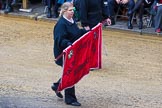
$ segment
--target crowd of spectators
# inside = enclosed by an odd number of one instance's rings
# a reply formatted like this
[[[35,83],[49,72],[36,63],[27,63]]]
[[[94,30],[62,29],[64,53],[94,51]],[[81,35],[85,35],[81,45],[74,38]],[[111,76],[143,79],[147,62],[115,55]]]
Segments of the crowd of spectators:
[[[133,29],[132,18],[133,20],[134,15],[137,15],[139,20],[138,24],[137,22],[139,30],[140,29],[143,29],[143,16],[145,12],[145,8],[150,9],[148,10],[154,11],[155,14],[152,15],[153,14],[149,13],[153,16],[151,20],[152,20],[152,27],[156,28],[155,29],[155,32],[160,33],[162,29],[162,0],[103,0],[104,4],[104,5],[108,7],[106,12],[111,20],[111,24],[110,26],[115,24],[115,17],[117,10],[120,6],[127,9],[127,13],[126,15],[128,16],[127,21],[128,21],[127,24],[128,29]],[[35,3],[39,2],[43,4],[43,5],[47,7],[46,17],[49,18],[58,18],[59,16],[59,9],[62,4],[66,1],[73,2],[73,3],[75,7],[74,13],[75,11],[74,19],[78,21],[80,21],[80,13],[82,13],[82,8],[80,5],[80,0],[29,0],[30,3]],[[22,2],[22,0],[0,0],[0,10],[4,11],[6,14],[14,11],[13,9],[15,5]],[[88,0],[86,1],[90,1],[92,0]]]
[[[14,8],[19,7],[21,7],[22,3],[22,0],[0,0],[0,10],[4,11],[5,14],[7,14],[14,11]],[[37,3],[42,1],[40,0],[30,0],[28,1],[32,4]]]

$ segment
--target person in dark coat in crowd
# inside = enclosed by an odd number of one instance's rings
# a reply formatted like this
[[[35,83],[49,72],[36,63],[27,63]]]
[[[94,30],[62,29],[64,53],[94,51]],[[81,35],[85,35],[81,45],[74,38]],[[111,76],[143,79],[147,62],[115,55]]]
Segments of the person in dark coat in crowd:
[[[75,8],[74,13],[74,20],[78,22],[79,20],[80,22],[80,17],[79,12],[80,8],[79,10],[80,6],[80,0],[72,0],[73,4]]]
[[[107,25],[111,25],[111,19],[109,17],[108,7],[104,0],[80,0],[80,5],[79,9],[80,15],[80,20],[83,27],[87,27],[92,28],[98,24],[98,23],[103,21],[104,20],[106,21]]]
[[[115,14],[115,9],[117,9],[119,5],[121,5],[125,7],[128,7],[128,12],[132,10],[133,9],[135,4],[134,0],[107,0],[108,2],[109,7],[110,9],[109,8],[110,12],[110,16],[114,18]],[[131,14],[128,14],[128,29],[133,29],[133,26],[131,20],[132,22],[133,13],[129,13]]]
[[[52,11],[51,11],[52,6],[55,6],[55,3],[57,0],[46,0],[46,5],[47,5],[47,18],[51,18],[52,17]],[[54,7],[53,7],[54,8]]]
[[[72,43],[84,34],[90,29],[86,28],[79,28],[73,19],[74,12],[73,10],[74,8],[72,3],[70,2],[65,2],[61,7],[60,15],[61,13],[61,15],[59,19],[54,28],[53,35],[54,33],[54,57],[57,58],[63,51],[66,48],[70,45],[72,45]],[[77,100],[75,93],[75,86],[73,86],[73,87],[65,89],[65,103],[69,105],[76,106],[81,106],[81,105]],[[62,93],[57,91],[60,82],[60,78],[58,81],[51,86],[52,90],[55,91],[56,95],[61,98],[63,98]],[[61,56],[56,62],[56,64],[62,67],[63,65],[63,59]]]
[[[155,26],[155,31],[156,33],[160,33],[162,29],[162,0],[156,0],[155,3],[156,1],[156,6],[153,8],[155,8],[157,12],[156,13],[154,21],[155,20],[154,24]]]
[[[13,7],[16,6],[16,5],[18,1],[19,0],[1,0],[2,4],[2,11],[3,9],[5,14],[6,12],[6,14],[10,12],[13,12]]]
[[[53,18],[58,18],[59,14],[58,9],[59,11],[59,7],[62,5],[59,3],[58,4],[58,0],[47,0],[48,11],[47,14],[47,18],[51,18],[52,17],[52,13],[51,9],[53,5],[53,10],[52,8],[53,12]]]
[[[52,16],[52,12],[53,14],[53,18],[58,18],[59,14],[59,12],[58,12],[60,7],[64,2],[68,2],[72,0],[46,0],[47,4],[46,2],[48,9],[46,10],[48,10],[47,14],[47,18],[51,18]],[[53,9],[50,9],[52,8],[53,6]],[[53,10],[53,13],[52,11]]]
[[[0,0],[1,6],[1,10],[4,10],[6,6],[6,4],[5,0]]]
[[[10,12],[13,12],[13,8],[11,4],[12,4],[12,0],[1,0],[3,1],[3,5],[6,6],[2,8],[4,8],[3,11],[4,9],[4,13],[6,13],[6,14]]]
[[[142,29],[143,27],[143,20],[142,20],[145,8],[150,8],[154,1],[155,0],[137,0],[137,1],[133,9],[128,12],[128,14],[131,14],[135,12],[135,11],[139,11],[139,29]]]

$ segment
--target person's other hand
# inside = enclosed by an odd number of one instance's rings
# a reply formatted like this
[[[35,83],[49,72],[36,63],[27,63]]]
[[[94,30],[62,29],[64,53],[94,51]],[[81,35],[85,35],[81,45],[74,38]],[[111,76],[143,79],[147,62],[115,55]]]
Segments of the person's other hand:
[[[90,27],[89,26],[85,26],[84,29],[88,31],[90,30]]]
[[[108,18],[106,20],[107,25],[111,25],[111,20],[112,19]]]

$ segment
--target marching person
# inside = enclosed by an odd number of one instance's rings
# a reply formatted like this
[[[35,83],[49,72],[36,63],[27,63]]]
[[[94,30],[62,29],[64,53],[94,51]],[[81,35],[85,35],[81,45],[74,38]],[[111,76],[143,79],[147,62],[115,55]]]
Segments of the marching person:
[[[59,56],[63,51],[66,48],[70,45],[72,45],[72,43],[84,34],[90,29],[88,28],[82,28],[84,29],[79,28],[73,19],[74,12],[74,8],[72,3],[70,2],[66,2],[61,6],[60,17],[58,21],[54,27],[53,33],[54,35],[54,57],[57,59]],[[75,86],[73,86],[73,87],[65,89],[65,103],[68,105],[77,106],[81,106],[81,105],[77,100],[75,93]],[[58,81],[51,86],[52,90],[54,91],[59,98],[63,98],[63,96],[60,91],[59,93],[57,90],[60,82],[60,78]],[[57,60],[56,60],[56,64],[62,67],[63,65],[63,59],[62,57]]]
[[[98,23],[104,21],[102,20],[106,20],[107,25],[111,25],[111,19],[109,17],[109,12],[108,8],[109,9],[106,1],[102,0],[80,0],[80,6],[79,10],[80,14],[80,20],[83,27],[87,27],[92,28],[98,24]]]

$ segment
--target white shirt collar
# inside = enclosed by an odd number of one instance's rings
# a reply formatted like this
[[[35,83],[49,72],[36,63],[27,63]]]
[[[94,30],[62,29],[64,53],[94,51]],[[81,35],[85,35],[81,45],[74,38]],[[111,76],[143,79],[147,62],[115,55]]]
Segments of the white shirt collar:
[[[72,17],[70,20],[68,19],[63,15],[63,19],[64,18],[68,21],[72,23],[74,23],[74,21]]]

